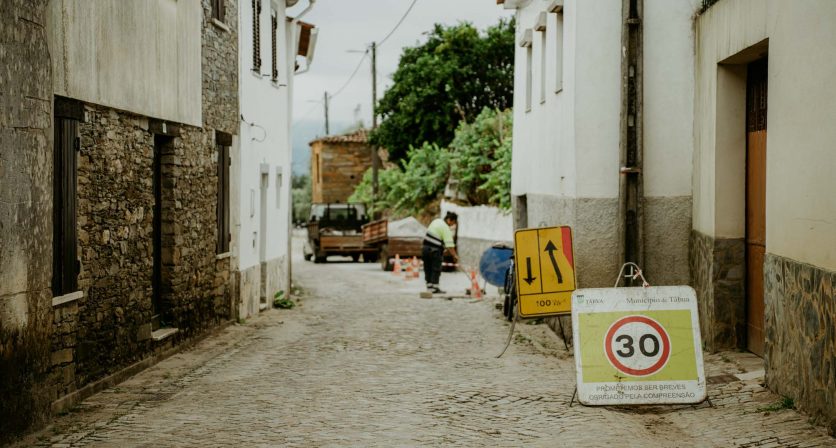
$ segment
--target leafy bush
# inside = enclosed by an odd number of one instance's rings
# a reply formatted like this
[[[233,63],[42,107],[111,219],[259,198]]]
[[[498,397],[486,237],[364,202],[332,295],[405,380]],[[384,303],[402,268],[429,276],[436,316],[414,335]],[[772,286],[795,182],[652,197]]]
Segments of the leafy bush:
[[[457,182],[456,188],[459,193],[464,195],[470,205],[486,204],[496,206],[505,210],[510,209],[510,189],[512,130],[512,110],[499,112],[485,107],[472,124],[462,123],[458,128],[449,148],[452,160],[451,169],[451,178]]]
[[[458,192],[464,195],[468,205],[493,205],[505,210],[510,210],[511,145],[512,139],[512,110],[500,112],[485,108],[472,124],[462,123],[458,128],[449,149],[426,143],[419,148],[410,149],[406,158],[399,166],[379,171],[379,192],[377,200],[373,202],[371,169],[367,171],[349,201],[368,204],[371,212],[387,212],[392,216],[419,215],[425,213],[438,202],[443,193],[449,179],[454,179]]]

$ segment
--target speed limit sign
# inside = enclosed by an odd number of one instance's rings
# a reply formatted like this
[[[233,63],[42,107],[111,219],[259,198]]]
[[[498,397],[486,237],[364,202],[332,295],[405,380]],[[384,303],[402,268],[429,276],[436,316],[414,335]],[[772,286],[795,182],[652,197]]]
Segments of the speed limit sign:
[[[691,287],[668,287],[585,289],[577,290],[573,295],[572,312],[579,401],[588,405],[694,403],[705,400],[705,382],[695,292]]]

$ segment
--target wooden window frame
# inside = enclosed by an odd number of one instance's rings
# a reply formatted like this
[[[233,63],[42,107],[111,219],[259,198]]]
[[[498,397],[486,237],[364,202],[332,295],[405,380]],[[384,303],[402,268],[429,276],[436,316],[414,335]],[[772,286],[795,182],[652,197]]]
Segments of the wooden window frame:
[[[225,20],[225,0],[211,0],[212,18],[219,21],[223,23]]]
[[[216,254],[224,254],[230,251],[231,232],[230,225],[230,170],[231,160],[230,156],[231,140],[231,135],[218,132],[216,134],[216,148],[218,156],[217,175],[218,179],[217,200],[217,231]]]
[[[54,297],[63,296],[77,291],[80,266],[78,258],[77,203],[77,169],[78,159],[77,154],[80,150],[80,132],[79,125],[83,120],[83,105],[77,101],[56,97],[53,151],[54,162],[53,193],[53,261],[52,292]]]
[[[260,72],[262,62],[260,50],[260,19],[262,8],[262,0],[252,0],[253,14],[252,28],[253,32],[253,70],[259,72]]]

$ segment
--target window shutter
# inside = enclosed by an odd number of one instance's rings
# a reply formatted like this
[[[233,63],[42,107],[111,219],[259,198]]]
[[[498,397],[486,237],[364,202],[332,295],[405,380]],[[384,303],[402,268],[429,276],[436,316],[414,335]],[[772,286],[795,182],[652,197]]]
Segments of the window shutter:
[[[253,33],[253,69],[259,72],[261,67],[260,48],[260,16],[262,8],[261,4],[261,0],[252,0],[253,12],[253,21],[252,25]]]
[[[272,15],[272,78],[274,81],[278,80],[277,45],[277,36],[278,20],[276,15]]]

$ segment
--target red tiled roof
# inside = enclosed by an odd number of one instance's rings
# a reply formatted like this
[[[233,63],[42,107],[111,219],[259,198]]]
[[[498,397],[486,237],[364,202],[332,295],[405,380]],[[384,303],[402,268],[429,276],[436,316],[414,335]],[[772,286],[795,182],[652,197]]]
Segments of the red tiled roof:
[[[312,141],[308,144],[312,145],[317,142],[328,143],[359,143],[364,144],[368,142],[368,129],[360,129],[352,133],[340,135],[325,136]]]

